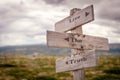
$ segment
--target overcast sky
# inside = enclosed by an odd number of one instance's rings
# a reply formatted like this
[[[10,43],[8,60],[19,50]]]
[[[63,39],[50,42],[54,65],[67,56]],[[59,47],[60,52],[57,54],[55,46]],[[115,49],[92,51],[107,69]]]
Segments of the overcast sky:
[[[96,36],[105,37],[109,39],[109,43],[120,43],[120,0],[0,0],[0,46],[16,45],[31,44],[41,44],[46,43],[46,32],[47,30],[51,30],[54,31],[54,26],[56,22],[70,15],[69,14],[70,9],[75,8],[84,8],[92,4],[94,5],[94,8],[95,20],[85,25],[83,25],[83,30],[84,34],[92,35]]]

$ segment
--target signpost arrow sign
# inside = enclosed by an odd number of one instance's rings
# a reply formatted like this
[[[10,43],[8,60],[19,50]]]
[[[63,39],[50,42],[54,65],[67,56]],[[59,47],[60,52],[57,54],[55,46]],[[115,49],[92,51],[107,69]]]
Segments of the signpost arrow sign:
[[[108,50],[109,46],[108,48],[108,39],[99,37],[92,36],[79,34],[69,33],[64,33],[49,31],[47,31],[47,45],[50,47],[56,47],[71,48],[85,49],[89,49],[104,50]]]
[[[97,58],[98,59],[96,54],[94,50],[90,50],[88,51],[89,50],[85,51],[83,55],[77,55],[73,57],[70,57],[60,58],[56,60],[56,72],[62,72],[66,71],[77,70],[83,68],[85,68],[94,67],[98,65],[97,60],[98,62]]]
[[[89,14],[89,12],[85,12],[85,13],[86,18]]]
[[[59,32],[64,32],[72,29],[79,26],[94,20],[94,16],[93,12],[94,14],[93,9],[93,5],[89,6],[88,7],[76,12],[74,15],[69,16],[64,19],[60,21],[55,24],[55,30]]]

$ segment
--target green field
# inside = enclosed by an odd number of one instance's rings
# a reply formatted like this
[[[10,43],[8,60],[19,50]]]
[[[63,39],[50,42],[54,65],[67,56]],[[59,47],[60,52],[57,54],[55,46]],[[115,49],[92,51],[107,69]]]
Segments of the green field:
[[[40,55],[36,57],[29,56],[25,55],[4,55],[0,56],[0,80],[73,80],[73,77],[71,72],[56,73],[55,70],[55,60],[59,57],[53,56],[46,56]],[[120,80],[120,56],[99,56],[99,65],[97,67],[93,68],[85,69],[85,76],[86,80]]]

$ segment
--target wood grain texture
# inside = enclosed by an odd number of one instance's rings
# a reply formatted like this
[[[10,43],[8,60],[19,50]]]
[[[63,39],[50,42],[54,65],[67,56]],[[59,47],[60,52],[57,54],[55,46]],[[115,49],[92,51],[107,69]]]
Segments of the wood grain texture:
[[[62,72],[66,71],[77,70],[83,68],[87,68],[94,67],[98,65],[97,61],[97,57],[95,53],[95,50],[86,50],[86,52],[85,50],[83,54],[70,57],[60,58],[56,60],[56,72]]]
[[[55,24],[55,31],[60,32],[64,32],[72,29],[79,26],[94,20],[94,14],[93,9],[93,5],[92,5],[90,6],[89,6],[83,9],[78,11],[72,15],[67,17],[60,21]]]
[[[85,80],[85,73],[84,69],[80,69],[78,70],[74,70],[73,73],[74,80]]]
[[[108,43],[108,39],[100,37],[98,37],[87,35],[78,34],[70,33],[64,33],[49,31],[47,31],[47,45],[50,47],[59,47],[66,48],[81,49],[87,49],[91,50],[89,49],[102,50],[108,50],[109,48]]]
[[[74,80],[85,80],[85,72],[84,68],[80,68],[82,69],[74,70],[72,71]],[[72,55],[71,56],[84,54],[84,50],[83,49],[81,50],[75,49],[70,50],[72,51]],[[71,33],[83,34],[82,27],[83,26],[80,26],[76,28],[72,30],[71,29]]]
[[[82,69],[74,70],[72,72],[74,80],[85,80],[85,72],[84,68],[80,68]],[[84,50],[82,49],[83,50],[73,49],[70,51],[72,52],[71,56],[79,55],[84,54]],[[82,27],[83,26],[80,26],[76,28],[72,30],[71,29],[71,33],[83,34]],[[72,13],[72,12],[71,11],[71,13]]]

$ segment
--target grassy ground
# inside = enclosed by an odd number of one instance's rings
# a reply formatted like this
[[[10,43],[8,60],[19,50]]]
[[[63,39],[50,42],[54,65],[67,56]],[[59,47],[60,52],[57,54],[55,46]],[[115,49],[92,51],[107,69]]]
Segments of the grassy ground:
[[[28,56],[20,55],[9,56],[11,55],[8,56],[0,57],[0,80],[73,80],[71,72],[55,73],[55,59],[59,57],[51,56],[43,56],[41,55],[36,57],[36,58]],[[98,66],[94,68],[90,68],[85,70],[85,76],[86,80],[120,80],[120,55],[119,57],[111,56],[100,56],[99,59],[99,66]]]

